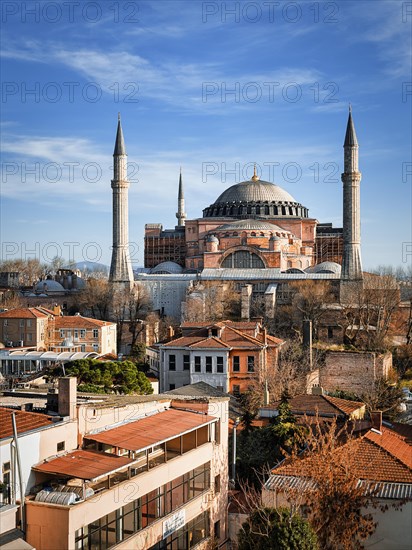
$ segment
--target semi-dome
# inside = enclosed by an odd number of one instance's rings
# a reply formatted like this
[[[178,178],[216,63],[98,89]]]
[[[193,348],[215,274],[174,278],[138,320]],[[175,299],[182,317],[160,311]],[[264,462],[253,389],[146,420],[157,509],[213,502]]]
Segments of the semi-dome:
[[[278,232],[281,233],[290,233],[290,232],[274,224],[265,221],[254,219],[246,219],[230,222],[219,227],[214,231],[249,230]]]
[[[313,273],[326,273],[330,274],[333,273],[339,275],[340,275],[341,271],[341,265],[337,263],[328,261],[327,261],[320,263],[307,269],[306,272]]]
[[[225,190],[216,200],[213,204],[203,210],[203,217],[261,218],[284,217],[308,217],[308,210],[299,203],[285,190],[279,186],[267,181],[260,180],[254,175],[252,179],[234,185]]]

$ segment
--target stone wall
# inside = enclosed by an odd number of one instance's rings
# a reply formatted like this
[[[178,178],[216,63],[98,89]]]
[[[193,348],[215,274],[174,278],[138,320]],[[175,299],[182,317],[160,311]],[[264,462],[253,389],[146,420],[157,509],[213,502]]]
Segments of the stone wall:
[[[375,352],[332,351],[331,351],[327,351],[325,358],[325,364],[320,368],[319,383],[326,391],[334,391],[338,389],[354,393],[359,395],[372,388],[375,381],[380,378],[387,378],[390,369],[392,365],[392,354],[389,352],[382,354]]]

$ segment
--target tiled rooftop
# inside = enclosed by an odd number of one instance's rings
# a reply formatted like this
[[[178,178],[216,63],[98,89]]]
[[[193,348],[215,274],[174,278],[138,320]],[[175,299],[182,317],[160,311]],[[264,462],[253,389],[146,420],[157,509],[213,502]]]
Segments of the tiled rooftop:
[[[70,316],[56,317],[55,322],[55,329],[74,328],[96,328],[106,326],[113,325],[113,323],[85,317],[78,315]]]
[[[0,319],[23,319],[44,318],[48,317],[47,311],[40,308],[16,308],[0,313]]]
[[[366,404],[360,402],[347,400],[326,395],[322,396],[330,403],[335,407],[344,413],[350,415]]]
[[[371,430],[354,441],[352,472],[360,479],[364,480],[403,483],[412,483],[412,447],[401,437],[391,430],[383,427],[381,434]],[[303,476],[302,468],[310,478],[311,462],[317,457],[303,458],[298,470],[296,462],[289,462],[271,471],[277,475]],[[343,452],[343,448],[341,447],[336,450],[337,453]]]
[[[308,414],[331,415],[335,416],[342,415],[349,416],[360,408],[365,406],[364,403],[335,398],[324,395],[301,394],[292,398],[289,402],[292,412],[296,414]],[[278,401],[273,407],[276,408],[280,405]]]
[[[0,439],[8,438],[13,436],[12,419],[12,414],[15,413],[16,421],[17,433],[20,434],[38,429],[47,426],[49,426],[54,424],[52,417],[39,413],[35,413],[24,411],[14,410],[2,407],[0,407]]]
[[[209,323],[185,323],[181,326],[187,334],[187,329],[193,327],[195,330],[187,335],[170,341],[162,345],[170,348],[177,347],[186,347],[229,348],[262,349],[263,345],[263,336],[260,332],[259,338],[255,337],[248,333],[243,331],[238,328],[244,325],[246,329],[250,330],[250,325],[255,328],[258,323],[238,323],[226,321],[221,321],[213,324]],[[266,343],[270,347],[277,347],[281,345],[283,341],[268,334]],[[212,327],[220,327],[222,330],[220,336],[209,336],[208,329]]]

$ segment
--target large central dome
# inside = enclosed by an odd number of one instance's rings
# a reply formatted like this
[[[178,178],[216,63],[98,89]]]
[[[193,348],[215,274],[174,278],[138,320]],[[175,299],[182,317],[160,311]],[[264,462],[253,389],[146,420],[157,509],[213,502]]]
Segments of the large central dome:
[[[203,213],[203,217],[224,217],[240,219],[284,217],[292,217],[297,218],[308,217],[308,210],[299,203],[286,191],[280,187],[270,182],[259,180],[255,174],[251,180],[245,181],[234,185],[225,190],[212,205],[204,209]]]
[[[268,201],[283,202],[289,202],[296,203],[295,199],[286,191],[280,187],[270,182],[258,180],[257,181],[249,180],[234,185],[225,190],[217,199],[214,203],[231,202],[240,202],[244,203],[253,202],[264,202]]]

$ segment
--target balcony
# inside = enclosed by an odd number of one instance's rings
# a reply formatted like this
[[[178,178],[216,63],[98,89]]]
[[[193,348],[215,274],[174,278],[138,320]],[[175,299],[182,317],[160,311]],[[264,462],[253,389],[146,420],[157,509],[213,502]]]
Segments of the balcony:
[[[185,411],[169,410],[162,413],[103,432],[87,435],[84,440],[84,448],[53,459],[33,467],[39,482],[29,499],[38,502],[64,505],[74,505],[93,498],[125,482],[168,463],[215,440],[217,432],[216,425],[217,419],[203,415]],[[175,431],[184,432],[174,436]],[[192,429],[184,431],[189,425]],[[148,430],[149,424],[153,430]],[[165,440],[164,435],[170,436]],[[173,420],[174,424],[167,424]],[[183,418],[186,425],[182,424]]]

